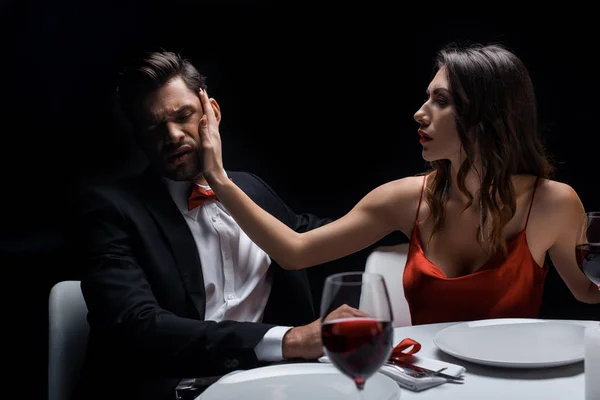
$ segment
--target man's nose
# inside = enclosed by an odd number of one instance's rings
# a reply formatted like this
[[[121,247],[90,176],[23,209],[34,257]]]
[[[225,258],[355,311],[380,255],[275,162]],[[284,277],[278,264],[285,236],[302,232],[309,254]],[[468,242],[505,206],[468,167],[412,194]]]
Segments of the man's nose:
[[[185,135],[182,129],[176,124],[167,124],[167,141],[171,143],[177,143],[181,141],[181,140]]]

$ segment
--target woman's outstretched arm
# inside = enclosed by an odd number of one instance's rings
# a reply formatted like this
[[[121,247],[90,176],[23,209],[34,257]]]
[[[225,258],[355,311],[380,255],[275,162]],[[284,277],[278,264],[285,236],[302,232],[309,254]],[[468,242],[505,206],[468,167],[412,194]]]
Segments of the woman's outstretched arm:
[[[391,205],[402,207],[393,197],[398,197],[398,181],[386,184],[369,193],[343,217],[331,223],[305,233],[297,233],[268,213],[255,203],[226,176],[222,163],[221,143],[217,120],[212,110],[206,92],[202,91],[200,97],[205,112],[200,125],[201,153],[204,175],[209,184],[228,211],[249,237],[285,269],[299,269],[309,267],[340,258],[365,248],[397,229],[397,221],[391,217]]]

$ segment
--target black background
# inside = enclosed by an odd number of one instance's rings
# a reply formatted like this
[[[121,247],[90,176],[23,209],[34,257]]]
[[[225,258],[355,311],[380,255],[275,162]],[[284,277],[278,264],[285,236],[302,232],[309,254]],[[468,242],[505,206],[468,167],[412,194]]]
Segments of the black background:
[[[297,211],[340,217],[370,190],[387,181],[420,172],[424,169],[413,114],[422,103],[436,49],[450,41],[502,42],[512,48],[528,66],[537,91],[542,128],[547,145],[558,169],[556,179],[574,186],[588,210],[600,208],[596,174],[598,137],[597,118],[600,102],[596,56],[596,25],[590,12],[546,9],[526,15],[509,5],[485,11],[443,8],[427,2],[404,5],[369,2],[358,3],[235,1],[80,1],[4,1],[1,10],[0,150],[2,178],[1,250],[5,299],[4,330],[19,336],[17,364],[10,367],[29,383],[30,394],[45,396],[46,375],[47,292],[59,280],[80,277],[70,244],[70,214],[74,193],[82,183],[109,179],[140,169],[146,162],[126,138],[122,124],[115,117],[112,91],[120,63],[140,51],[161,48],[183,53],[208,76],[209,94],[218,100],[223,114],[221,130],[226,168],[252,171],[266,180],[285,201]],[[598,308],[577,306],[560,283],[550,283],[552,294],[545,303],[550,316],[582,317],[599,316]]]

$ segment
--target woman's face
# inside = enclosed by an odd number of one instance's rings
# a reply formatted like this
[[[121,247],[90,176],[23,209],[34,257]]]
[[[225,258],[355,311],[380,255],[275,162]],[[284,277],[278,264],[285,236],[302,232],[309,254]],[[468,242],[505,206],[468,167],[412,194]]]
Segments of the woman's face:
[[[414,119],[419,123],[419,130],[420,142],[423,148],[422,153],[423,158],[429,162],[445,159],[458,164],[460,160],[462,146],[457,129],[454,114],[454,108],[445,68],[441,68],[437,73],[431,82],[426,92],[426,101],[414,115]]]

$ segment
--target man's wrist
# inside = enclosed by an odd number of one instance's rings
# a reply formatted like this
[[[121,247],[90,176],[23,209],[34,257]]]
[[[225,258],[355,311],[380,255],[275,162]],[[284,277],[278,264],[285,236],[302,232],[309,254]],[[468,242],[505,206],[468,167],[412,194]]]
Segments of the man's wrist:
[[[282,344],[282,355],[284,359],[289,359],[298,358],[300,353],[301,342],[302,342],[297,328],[293,328],[288,330],[283,337]]]

